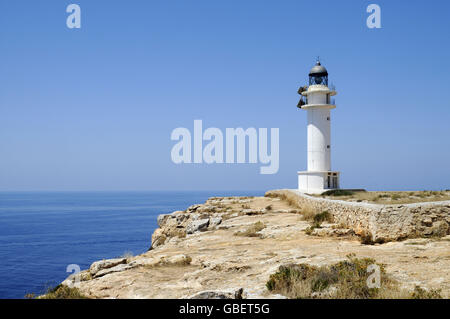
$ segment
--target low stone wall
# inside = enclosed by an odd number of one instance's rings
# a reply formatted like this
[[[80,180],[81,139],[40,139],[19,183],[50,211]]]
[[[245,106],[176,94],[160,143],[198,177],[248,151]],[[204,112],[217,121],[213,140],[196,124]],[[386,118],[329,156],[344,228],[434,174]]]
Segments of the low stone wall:
[[[416,203],[412,204],[392,205],[386,205],[363,203],[358,203],[339,200],[334,200],[309,196],[296,190],[274,190],[266,193],[266,196],[273,196],[284,197],[290,201],[294,201],[300,208],[305,207],[311,208],[320,212],[327,211],[332,214],[336,223],[344,225],[354,230],[356,234],[360,235],[371,236],[373,242],[384,242],[419,237],[441,237],[450,234],[450,201]]]

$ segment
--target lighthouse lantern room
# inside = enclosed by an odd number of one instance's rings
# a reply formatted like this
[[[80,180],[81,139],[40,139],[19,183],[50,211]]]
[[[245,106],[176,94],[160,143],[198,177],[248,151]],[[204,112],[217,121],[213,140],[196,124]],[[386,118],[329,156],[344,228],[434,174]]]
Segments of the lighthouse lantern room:
[[[312,194],[320,194],[328,190],[339,189],[339,183],[340,173],[331,170],[331,136],[330,127],[331,121],[330,110],[336,108],[335,102],[333,98],[337,93],[334,88],[328,85],[328,73],[325,67],[318,60],[316,64],[311,70],[309,74],[309,85],[300,88],[298,92],[301,96],[298,107],[307,111],[307,171],[298,172],[298,187],[301,192]]]

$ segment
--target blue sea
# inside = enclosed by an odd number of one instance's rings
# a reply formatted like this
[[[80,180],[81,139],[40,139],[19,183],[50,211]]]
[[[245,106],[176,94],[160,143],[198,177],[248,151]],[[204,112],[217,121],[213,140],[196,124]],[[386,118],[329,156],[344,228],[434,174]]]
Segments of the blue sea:
[[[147,251],[151,243],[151,235],[157,226],[156,219],[157,215],[185,209],[192,204],[202,203],[208,198],[214,196],[261,196],[264,192],[228,192],[203,192],[0,192],[0,298],[23,298],[28,293],[42,293],[64,280],[70,273],[66,272],[68,265],[77,264],[82,269],[86,269],[96,260],[119,257],[126,253],[139,254]]]

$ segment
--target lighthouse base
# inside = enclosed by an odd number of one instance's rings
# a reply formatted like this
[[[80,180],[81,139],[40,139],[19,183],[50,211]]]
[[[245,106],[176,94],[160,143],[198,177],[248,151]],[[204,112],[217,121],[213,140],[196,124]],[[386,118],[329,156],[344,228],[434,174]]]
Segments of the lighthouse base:
[[[340,187],[339,181],[340,177],[340,172],[322,171],[315,172],[313,171],[304,171],[302,172],[298,172],[298,187],[299,191],[304,193],[311,194],[322,194],[322,193],[330,190],[339,189]]]

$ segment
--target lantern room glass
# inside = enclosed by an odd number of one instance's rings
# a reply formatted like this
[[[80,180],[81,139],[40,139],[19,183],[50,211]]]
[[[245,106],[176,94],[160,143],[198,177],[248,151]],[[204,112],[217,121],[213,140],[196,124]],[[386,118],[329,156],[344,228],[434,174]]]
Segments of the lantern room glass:
[[[328,86],[328,76],[326,75],[314,75],[309,77],[309,85],[323,85]]]

